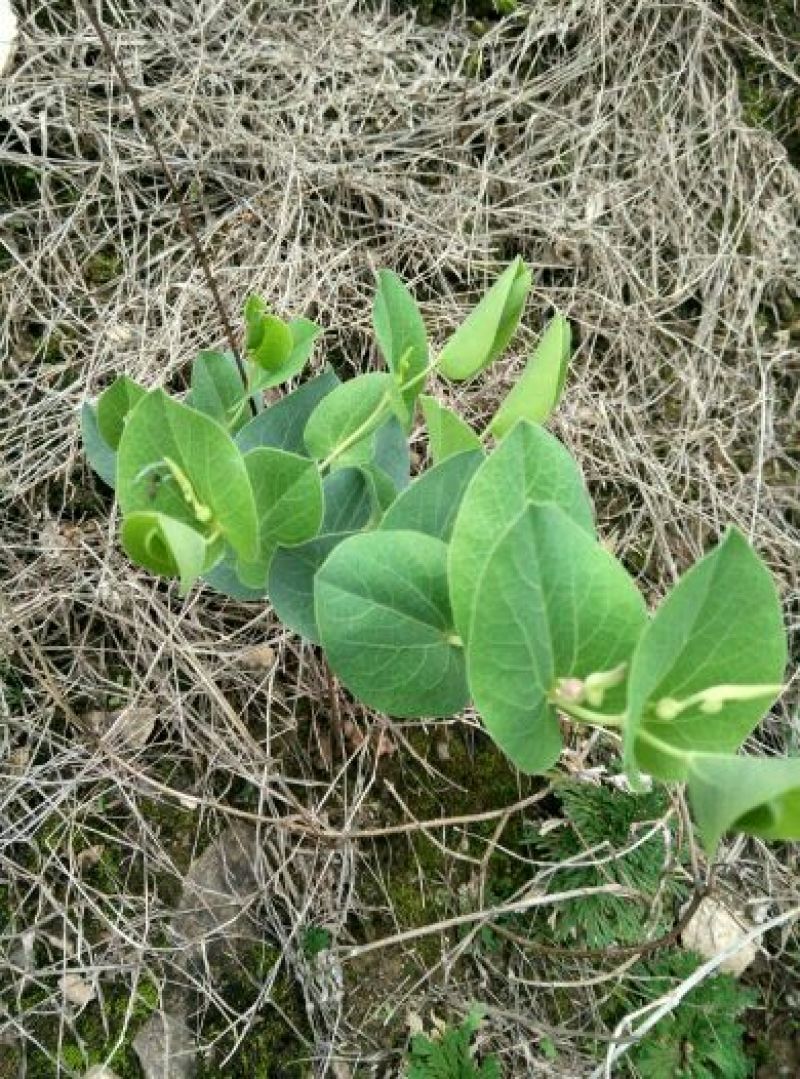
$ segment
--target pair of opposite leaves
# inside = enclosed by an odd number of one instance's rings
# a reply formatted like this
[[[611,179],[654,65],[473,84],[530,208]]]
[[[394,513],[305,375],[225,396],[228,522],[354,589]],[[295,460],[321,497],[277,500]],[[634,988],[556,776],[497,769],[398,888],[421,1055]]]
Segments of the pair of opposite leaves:
[[[627,769],[634,776],[640,766],[661,779],[689,781],[693,804],[710,848],[734,821],[747,821],[749,830],[772,837],[796,834],[800,825],[800,762],[732,757],[775,698],[787,659],[779,599],[770,574],[736,530],[684,576],[650,621],[631,577],[594,538],[591,506],[575,464],[556,438],[522,421],[488,459],[467,451],[425,473],[400,497],[376,533],[350,538],[333,552],[316,575],[316,613],[320,637],[334,669],[355,694],[373,707],[400,716],[446,715],[462,709],[471,695],[490,734],[518,767],[531,773],[548,769],[557,758],[562,746],[552,692],[561,678],[578,678],[627,664],[628,680],[605,694],[600,713],[623,728]],[[663,699],[687,702],[673,719],[659,719],[654,706]],[[720,687],[723,706],[709,712],[702,695],[710,687]],[[725,784],[734,773],[736,798]],[[742,685],[760,688],[738,697]]]

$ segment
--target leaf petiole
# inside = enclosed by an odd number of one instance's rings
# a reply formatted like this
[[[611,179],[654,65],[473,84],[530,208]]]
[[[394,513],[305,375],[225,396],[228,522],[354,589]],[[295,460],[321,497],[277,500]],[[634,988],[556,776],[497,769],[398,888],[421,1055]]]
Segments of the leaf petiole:
[[[616,728],[623,728],[625,721],[626,713],[605,714],[586,707],[557,693],[550,693],[549,698],[550,703],[559,710],[570,717],[594,726]]]

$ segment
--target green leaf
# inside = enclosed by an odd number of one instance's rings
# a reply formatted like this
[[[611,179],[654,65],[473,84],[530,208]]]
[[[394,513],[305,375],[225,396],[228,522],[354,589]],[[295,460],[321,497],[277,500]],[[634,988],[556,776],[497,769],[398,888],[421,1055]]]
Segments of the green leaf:
[[[281,384],[298,375],[306,365],[311,355],[315,341],[321,333],[321,328],[308,319],[300,318],[287,323],[292,340],[291,349],[281,364],[276,367],[260,368],[254,373],[250,388],[255,391],[262,391]]]
[[[688,788],[691,805],[709,857],[713,857],[722,835],[729,831],[742,832],[769,840],[800,840],[800,758],[764,758],[699,754],[690,758],[688,769]]]
[[[209,545],[201,534],[183,523],[156,512],[143,511],[131,513],[123,519],[122,544],[130,558],[139,565],[159,575],[169,577],[179,577],[181,594],[185,595],[200,576],[209,560]]]
[[[691,567],[661,604],[636,648],[631,664],[625,734],[625,764],[630,774],[635,775],[636,764],[661,779],[680,779],[685,776],[685,752],[729,753],[737,750],[776,698],[787,660],[787,647],[779,598],[769,572],[741,534],[731,528],[717,548]],[[734,696],[719,706],[694,697],[704,690],[730,686]],[[763,692],[744,690],[745,699],[735,699],[736,687],[763,687]],[[670,701],[685,703],[676,714]],[[659,718],[656,708],[667,709],[667,718]]]
[[[381,270],[378,274],[378,286],[375,296],[373,311],[373,324],[380,349],[398,387],[414,379],[413,384],[401,392],[409,418],[413,416],[414,403],[424,384],[422,376],[428,365],[428,347],[425,326],[415,300],[406,286],[398,276],[389,270]]]
[[[247,351],[257,348],[262,336],[262,320],[268,312],[268,306],[263,298],[254,294],[246,299],[243,312],[246,326],[246,347]]]
[[[160,389],[146,395],[131,415],[125,427],[118,450],[117,493],[123,515],[142,510],[152,510],[181,521],[207,535],[219,533],[233,546],[241,558],[255,558],[258,548],[258,526],[255,503],[244,459],[228,433],[211,418],[171,399]]]
[[[315,612],[314,581],[317,572],[332,551],[353,533],[349,532],[331,533],[320,535],[304,544],[290,548],[279,548],[274,555],[269,571],[268,585],[270,598],[273,607],[284,626],[313,643],[320,644]]]
[[[501,444],[479,468],[466,492],[454,526],[450,548],[449,573],[454,619],[459,634],[466,643],[470,637],[475,584],[496,538],[516,518],[529,501],[552,502],[559,506],[589,534],[593,534],[592,507],[578,467],[564,446],[545,429],[521,420]]]
[[[401,491],[408,486],[410,479],[410,454],[407,438],[402,426],[395,415],[391,417],[376,430],[374,438],[374,448],[372,460],[392,481],[397,491]]]
[[[317,574],[315,586],[315,611],[321,639],[333,670],[356,696],[373,708],[401,717],[450,715],[461,710],[468,700],[462,649],[454,643],[446,574],[446,546],[435,538],[418,533],[400,531],[365,533],[351,537],[335,548]]]
[[[324,516],[321,528],[322,533],[355,532],[367,527],[373,517],[374,507],[372,486],[366,474],[358,467],[335,470],[323,479],[324,506]]]
[[[257,588],[250,588],[242,582],[237,572],[238,560],[235,552],[230,546],[226,546],[221,560],[209,570],[204,570],[203,579],[206,584],[214,590],[236,600],[250,602],[262,600],[267,597],[267,590],[264,584]]]
[[[385,512],[397,498],[397,490],[391,479],[385,472],[372,462],[368,462],[358,466],[365,478],[371,500],[372,512],[367,527],[377,524]]]
[[[490,423],[489,432],[499,439],[505,436],[517,420],[524,419],[537,423],[544,423],[558,403],[565,383],[567,366],[571,350],[571,335],[569,322],[562,315],[557,315],[550,323],[517,382],[511,389]]]
[[[340,384],[333,370],[328,368],[324,373],[310,380],[265,409],[238,432],[235,442],[243,453],[260,446],[270,446],[303,455],[307,454],[303,434],[308,419],[321,400]]]
[[[484,458],[480,451],[473,450],[452,456],[420,475],[392,504],[380,523],[380,530],[405,530],[422,532],[448,542],[450,538],[457,513],[467,487]]]
[[[454,454],[468,450],[481,448],[481,440],[475,431],[455,413],[441,404],[433,397],[424,395],[420,398],[424,419],[428,430],[430,451],[434,463],[437,464]]]
[[[123,432],[125,423],[129,415],[146,393],[145,389],[126,376],[121,374],[100,396],[97,403],[97,423],[99,431],[105,441],[113,450],[117,449]]]
[[[278,545],[291,546],[302,543],[314,537],[319,531],[323,514],[323,495],[321,478],[316,465],[308,459],[282,450],[262,447],[248,452],[244,459],[253,492],[258,516],[259,547],[256,559],[240,559],[237,572],[241,582],[249,588],[258,589],[265,584],[269,565]]]
[[[250,411],[246,403],[246,391],[232,353],[208,350],[203,350],[192,364],[191,379],[191,390],[185,404],[213,418],[222,426],[235,432],[248,421]]]
[[[326,395],[313,411],[306,425],[304,435],[306,447],[310,455],[319,460],[336,461],[337,467],[368,462],[372,458],[373,444],[367,440],[387,417],[392,378],[387,373],[369,373],[345,382]]]
[[[259,368],[267,372],[276,372],[282,369],[290,356],[294,342],[292,333],[288,325],[279,317],[268,312],[266,302],[258,296],[250,296],[246,302],[244,310],[246,325],[246,349],[249,360]]]
[[[101,435],[97,421],[96,408],[89,402],[84,402],[81,408],[81,429],[84,448],[89,464],[95,472],[110,488],[114,489],[116,482],[116,454]]]
[[[494,361],[504,350],[518,325],[531,283],[531,274],[521,258],[517,257],[498,279],[461,326],[446,343],[439,357],[438,366],[444,376],[452,380],[461,381],[470,379]]]
[[[474,618],[467,648],[468,679],[472,695],[490,735],[518,768],[526,772],[544,771],[553,765],[561,750],[561,738],[556,711],[548,699],[561,678],[582,678],[591,673],[610,670],[627,661],[646,622],[645,603],[628,573],[588,532],[556,505],[530,503],[505,527],[490,548],[474,587]],[[624,686],[608,692],[599,711],[613,715],[624,703]]]

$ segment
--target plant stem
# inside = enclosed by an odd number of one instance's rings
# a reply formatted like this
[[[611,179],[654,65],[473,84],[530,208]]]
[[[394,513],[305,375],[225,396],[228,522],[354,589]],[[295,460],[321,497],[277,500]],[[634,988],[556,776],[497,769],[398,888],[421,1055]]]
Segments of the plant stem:
[[[99,39],[103,50],[116,73],[124,90],[129,97],[138,126],[153,149],[164,174],[169,189],[176,203],[182,227],[189,240],[221,321],[224,333],[243,381],[245,377],[245,370],[241,355],[236,343],[236,339],[207,256],[196,230],[171,168],[166,159],[141,106],[139,94],[130,81],[114,49],[98,15],[89,0],[80,0],[81,6]],[[257,411],[251,399],[250,405],[255,416]]]
[[[550,701],[558,710],[575,719],[595,726],[602,727],[620,728],[624,726],[627,713],[606,714],[587,708],[575,702],[567,700],[557,695],[550,696]]]
[[[319,465],[320,471],[325,471],[330,465],[335,460],[344,452],[363,438],[382,415],[386,411],[386,407],[391,401],[390,393],[388,392],[383,395],[374,411],[367,417],[363,423],[338,445],[331,452]]]

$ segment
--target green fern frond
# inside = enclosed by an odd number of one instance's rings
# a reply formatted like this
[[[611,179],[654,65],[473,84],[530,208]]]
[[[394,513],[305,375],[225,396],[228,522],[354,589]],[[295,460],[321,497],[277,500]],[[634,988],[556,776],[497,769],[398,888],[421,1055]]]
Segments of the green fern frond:
[[[433,1040],[421,1034],[415,1035],[412,1039],[406,1079],[501,1079],[500,1063],[493,1057],[484,1059],[479,1065],[474,1059],[470,1042],[480,1026],[483,1012],[474,1007],[459,1026],[446,1028],[440,1039]]]

